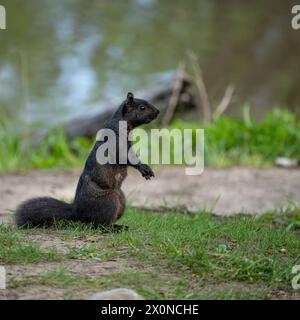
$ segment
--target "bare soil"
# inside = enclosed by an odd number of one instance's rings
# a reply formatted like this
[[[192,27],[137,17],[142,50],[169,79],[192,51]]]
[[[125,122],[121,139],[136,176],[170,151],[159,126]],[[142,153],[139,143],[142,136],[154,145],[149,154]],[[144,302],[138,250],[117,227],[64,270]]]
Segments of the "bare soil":
[[[106,261],[84,260],[68,260],[62,264],[56,262],[42,263],[23,265],[10,265],[6,267],[7,278],[13,278],[16,280],[22,280],[24,275],[28,278],[33,278],[43,274],[45,272],[55,271],[63,267],[71,271],[71,275],[74,276],[84,277],[86,279],[94,280],[100,277],[108,276],[114,273],[121,272],[129,268],[125,259],[114,259]],[[91,294],[97,292],[97,289],[93,288],[85,290],[74,290],[74,288],[67,288],[45,285],[30,284],[15,288],[8,288],[5,290],[0,290],[0,300],[4,299],[13,300],[26,300],[73,299],[86,299]]]
[[[170,167],[159,167],[155,168],[156,177],[150,181],[144,180],[138,172],[130,169],[123,188],[127,196],[127,202],[134,206],[156,207],[162,205],[171,207],[184,205],[193,210],[203,210],[210,211],[216,214],[230,215],[240,213],[254,214],[300,202],[300,169],[280,169],[276,168],[268,169],[245,168],[205,169],[201,176],[186,176],[184,168],[177,166]],[[11,217],[11,213],[22,200],[38,196],[50,196],[69,200],[73,199],[80,171],[64,172],[33,172],[21,174],[0,176],[0,220],[6,220]]]

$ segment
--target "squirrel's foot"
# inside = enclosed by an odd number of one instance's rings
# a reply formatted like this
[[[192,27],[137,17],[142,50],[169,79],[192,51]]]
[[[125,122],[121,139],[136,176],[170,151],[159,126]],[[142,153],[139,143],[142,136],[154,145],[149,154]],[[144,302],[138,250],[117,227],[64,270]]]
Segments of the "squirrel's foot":
[[[155,176],[154,175],[154,174],[152,170],[148,165],[144,164],[140,164],[138,168],[139,171],[146,180],[152,179],[150,178]]]
[[[112,227],[112,232],[117,233],[119,233],[123,231],[128,231],[129,227],[126,225],[122,225],[114,224]]]
[[[103,227],[105,226],[100,226],[101,231],[104,233],[119,233],[123,231],[127,231],[129,228],[129,227],[125,225],[121,225],[113,224],[114,225]]]

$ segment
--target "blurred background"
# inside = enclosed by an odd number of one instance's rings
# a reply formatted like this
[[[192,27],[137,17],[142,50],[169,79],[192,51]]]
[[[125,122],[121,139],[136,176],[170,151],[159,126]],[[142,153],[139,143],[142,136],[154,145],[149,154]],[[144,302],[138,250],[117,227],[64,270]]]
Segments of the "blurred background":
[[[0,172],[16,171],[26,169],[81,166],[93,143],[91,139],[130,90],[156,104],[163,110],[159,125],[193,129],[206,127],[206,164],[218,166],[231,165],[273,165],[278,157],[292,158],[292,165],[298,165],[300,158],[300,75],[299,71],[300,33],[291,27],[293,1],[283,0],[246,1],[236,0],[189,0],[183,1],[159,0],[0,0],[6,9],[7,30],[0,30]]]
[[[7,116],[27,123],[38,122],[48,126],[99,107],[98,103],[107,99],[123,98],[127,91],[135,91],[152,86],[169,77],[175,72],[179,61],[185,58],[187,48],[194,51],[199,60],[211,102],[220,100],[227,85],[231,82],[235,87],[235,94],[226,113],[239,117],[244,103],[250,102],[253,117],[260,119],[273,107],[284,107],[297,112],[300,104],[300,75],[299,70],[300,32],[291,28],[291,10],[293,1],[281,0],[248,1],[226,0],[189,0],[185,1],[157,0],[124,0],[118,1],[96,0],[0,0],[7,10],[7,31],[0,31],[0,116]]]

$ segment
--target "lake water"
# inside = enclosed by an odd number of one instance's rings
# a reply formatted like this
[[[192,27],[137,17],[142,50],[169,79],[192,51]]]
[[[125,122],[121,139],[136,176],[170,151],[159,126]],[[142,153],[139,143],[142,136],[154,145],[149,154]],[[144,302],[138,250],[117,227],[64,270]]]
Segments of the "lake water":
[[[300,104],[299,83],[299,46],[300,33],[291,29],[290,22],[291,17],[289,1],[245,1],[193,0],[181,1],[161,0],[88,0],[0,0],[0,4],[5,5],[7,16],[7,30],[0,30],[0,114],[29,121],[41,121],[47,124],[52,124],[96,108],[99,101],[114,98],[123,98],[127,91],[135,91],[153,85],[176,70],[179,61],[185,58],[186,50],[191,48],[199,57],[212,101],[218,101],[229,83],[234,83],[237,89],[234,104],[235,110],[239,110],[245,101],[250,101],[257,112],[268,110],[276,105],[297,108]]]

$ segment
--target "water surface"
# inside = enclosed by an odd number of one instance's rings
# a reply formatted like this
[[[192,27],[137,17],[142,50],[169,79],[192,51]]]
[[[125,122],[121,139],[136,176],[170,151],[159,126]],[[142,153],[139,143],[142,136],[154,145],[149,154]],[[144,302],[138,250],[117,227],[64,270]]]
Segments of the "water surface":
[[[0,0],[7,10],[7,30],[0,33],[0,114],[29,121],[41,121],[46,124],[54,124],[72,116],[82,114],[89,110],[97,108],[99,101],[114,98],[120,99],[129,91],[135,91],[155,84],[169,75],[176,69],[178,62],[185,58],[186,50],[191,48],[199,57],[212,101],[216,103],[220,98],[227,84],[234,83],[237,88],[234,108],[238,110],[245,101],[251,101],[255,110],[259,112],[269,109],[276,105],[296,108],[299,104],[300,96],[298,88],[300,83],[299,71],[299,46],[300,32],[292,31],[290,25],[290,1],[247,1],[189,0],[185,1],[157,0],[120,0],[116,1],[98,0]]]

